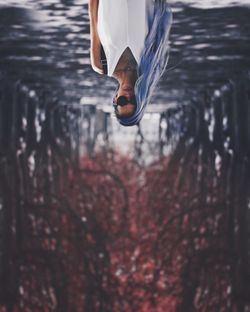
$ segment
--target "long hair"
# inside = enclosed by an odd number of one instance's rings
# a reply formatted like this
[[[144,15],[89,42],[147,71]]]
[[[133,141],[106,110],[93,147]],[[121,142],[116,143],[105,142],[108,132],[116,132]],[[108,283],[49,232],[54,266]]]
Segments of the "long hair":
[[[166,1],[167,0],[155,0],[153,6],[152,14],[148,14],[148,33],[146,38],[142,55],[138,69],[138,78],[135,85],[135,94],[137,102],[136,110],[131,117],[121,117],[117,116],[118,121],[124,126],[132,126],[138,124],[142,118],[146,107],[149,102],[155,87],[160,78],[163,74],[167,65],[169,56],[169,34],[172,22],[172,13],[170,7]]]

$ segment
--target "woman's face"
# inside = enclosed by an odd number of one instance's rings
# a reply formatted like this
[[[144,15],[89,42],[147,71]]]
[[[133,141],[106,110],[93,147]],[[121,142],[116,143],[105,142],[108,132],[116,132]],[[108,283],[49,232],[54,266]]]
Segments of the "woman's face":
[[[122,107],[118,105],[116,111],[118,116],[121,117],[127,117],[132,116],[135,111],[135,106],[131,104],[127,104],[127,105]]]
[[[134,89],[134,83],[131,83],[127,82],[125,83],[120,85],[116,96],[114,99],[114,104],[116,104],[116,114],[120,117],[127,117],[131,116],[135,112],[136,106],[136,101]]]

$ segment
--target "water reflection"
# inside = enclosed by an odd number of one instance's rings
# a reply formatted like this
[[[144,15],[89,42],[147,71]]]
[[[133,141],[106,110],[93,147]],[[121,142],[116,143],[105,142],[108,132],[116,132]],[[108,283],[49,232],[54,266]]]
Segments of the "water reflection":
[[[249,267],[250,263],[249,238],[250,205],[249,182],[249,93],[249,10],[241,7],[203,10],[177,3],[175,7],[175,22],[172,34],[172,54],[170,67],[179,65],[165,74],[141,127],[129,129],[129,133],[121,130],[111,116],[109,100],[114,84],[92,73],[88,60],[88,30],[86,5],[78,1],[49,1],[45,2],[26,0],[23,7],[1,7],[0,114],[0,280],[0,311],[157,311],[249,311]]]

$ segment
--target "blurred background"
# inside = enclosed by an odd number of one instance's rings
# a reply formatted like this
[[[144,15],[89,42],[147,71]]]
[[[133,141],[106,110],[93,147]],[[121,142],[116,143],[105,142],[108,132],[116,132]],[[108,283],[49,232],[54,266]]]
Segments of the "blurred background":
[[[143,120],[139,126],[123,129],[113,117],[111,100],[116,86],[115,80],[95,74],[90,67],[89,54],[89,24],[86,0],[0,0],[0,312],[38,311],[79,312],[137,312],[250,311],[250,101],[250,0],[192,1],[169,1],[173,11],[173,25],[170,38],[171,48],[169,63],[165,73],[157,87]]]

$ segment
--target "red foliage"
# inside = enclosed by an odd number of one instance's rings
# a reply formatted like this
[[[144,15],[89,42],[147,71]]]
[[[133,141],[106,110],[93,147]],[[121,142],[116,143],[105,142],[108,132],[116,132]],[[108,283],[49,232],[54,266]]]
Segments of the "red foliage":
[[[223,201],[217,193],[212,174],[206,182],[206,188],[211,199],[202,197],[195,183],[197,166],[190,165],[181,186],[180,163],[170,159],[164,159],[144,169],[135,161],[113,152],[105,154],[99,154],[92,158],[84,157],[78,170],[68,169],[63,191],[59,194],[46,196],[39,210],[37,203],[26,207],[28,216],[28,232],[22,257],[19,262],[20,279],[19,284],[19,301],[15,311],[31,311],[28,306],[33,305],[32,311],[70,311],[83,312],[108,311],[143,312],[206,311],[227,311],[223,307],[230,307],[234,311],[232,288],[232,258],[229,254],[226,238],[226,220],[222,218],[222,209]]]

